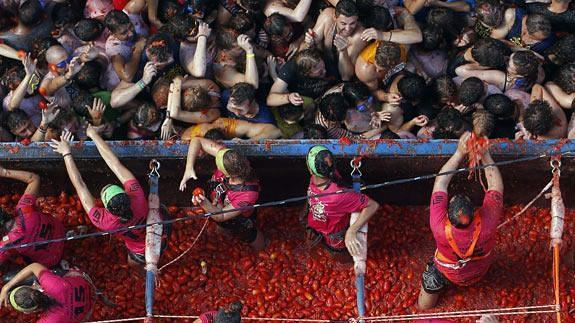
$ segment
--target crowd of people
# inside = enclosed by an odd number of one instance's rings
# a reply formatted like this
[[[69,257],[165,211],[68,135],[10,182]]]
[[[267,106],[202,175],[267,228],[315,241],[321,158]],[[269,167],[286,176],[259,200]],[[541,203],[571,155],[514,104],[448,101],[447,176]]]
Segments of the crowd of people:
[[[466,130],[491,138],[555,139],[575,137],[571,115],[575,94],[575,15],[569,0],[203,0],[1,0],[0,5],[0,97],[3,109],[0,118],[0,141],[47,141],[58,138],[67,129],[79,140],[87,139],[87,127],[91,124],[104,139],[185,139],[198,136],[216,139],[338,139],[457,138]]]

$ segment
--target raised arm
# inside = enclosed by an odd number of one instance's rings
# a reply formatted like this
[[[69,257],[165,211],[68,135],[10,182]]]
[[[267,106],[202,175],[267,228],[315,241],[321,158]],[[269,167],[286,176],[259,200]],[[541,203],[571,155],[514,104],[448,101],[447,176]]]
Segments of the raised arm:
[[[124,183],[129,180],[136,178],[119,160],[113,152],[108,145],[101,137],[93,126],[89,125],[86,132],[87,136],[93,140],[100,154],[108,166],[120,181],[120,182]]]
[[[476,77],[486,82],[498,87],[502,91],[505,87],[505,73],[501,71],[497,70],[488,70],[476,63],[470,63],[472,64],[467,64],[457,67],[455,71],[457,75],[462,77],[465,79],[471,77]]]
[[[452,156],[441,169],[439,173],[443,173],[456,170],[467,153],[467,143],[471,135],[468,131],[461,136],[456,152]],[[443,175],[436,177],[433,189],[433,193],[438,192],[448,192],[448,187],[453,176],[453,174],[448,175]]]
[[[20,108],[19,107],[27,92],[28,84],[30,81],[36,70],[36,66],[37,60],[32,60],[29,53],[22,62],[26,73],[24,78],[15,90],[8,105],[8,110],[12,111],[15,109]]]
[[[54,150],[54,151],[59,153],[63,156],[67,172],[72,183],[78,195],[86,213],[89,213],[90,211],[95,205],[94,199],[83,180],[72,156],[69,142],[73,140],[73,136],[69,131],[65,130],[61,136],[59,141],[52,139],[52,143],[49,144]]]
[[[197,78],[201,78],[205,77],[207,66],[207,61],[206,57],[207,53],[207,40],[211,33],[211,29],[209,28],[208,24],[201,22],[198,27],[198,32],[196,46],[193,58],[191,62],[184,62],[182,64],[189,73],[193,76]]]
[[[113,108],[117,108],[121,107],[125,105],[136,97],[151,82],[153,77],[157,74],[157,69],[154,63],[148,62],[145,66],[143,76],[141,80],[135,83],[127,83],[123,82],[113,90],[111,95],[110,106]]]
[[[404,29],[393,30],[390,36],[392,37],[385,38],[385,32],[384,35],[384,39],[382,40],[390,41],[401,44],[411,44],[420,43],[422,40],[422,32],[413,15],[406,10],[400,7],[395,8],[400,8],[397,20],[399,24]]]
[[[0,44],[0,56],[2,56],[16,60],[20,60],[21,59],[18,54],[18,51],[15,49],[5,44]]]
[[[184,176],[180,184],[180,190],[183,191],[185,190],[187,181],[192,178],[197,179],[194,167],[195,166],[195,162],[201,151],[203,151],[208,154],[215,157],[218,151],[224,148],[224,146],[213,141],[208,139],[197,137],[193,137],[195,138],[191,138],[188,151]]]
[[[546,90],[550,93],[562,108],[567,109],[572,109],[575,101],[575,93],[567,94],[563,89],[553,82],[548,82],[544,85]]]
[[[504,186],[502,177],[500,172],[497,166],[493,166],[485,168],[485,173],[487,180],[488,186],[488,190],[494,190],[502,194],[504,193]],[[482,157],[482,161],[484,165],[490,164],[494,164],[494,160],[492,158],[488,149],[487,149]]]
[[[275,13],[279,14],[286,17],[289,21],[296,22],[302,22],[305,18],[311,6],[312,0],[300,0],[297,6],[293,9],[289,8],[285,6],[281,3],[277,1],[273,1],[265,8],[264,12],[266,16],[270,16]]]
[[[23,182],[27,184],[26,190],[25,190],[24,194],[28,194],[36,196],[38,195],[41,181],[39,176],[36,174],[31,172],[19,170],[13,170],[7,169],[0,167],[0,176],[2,177],[14,179]]]

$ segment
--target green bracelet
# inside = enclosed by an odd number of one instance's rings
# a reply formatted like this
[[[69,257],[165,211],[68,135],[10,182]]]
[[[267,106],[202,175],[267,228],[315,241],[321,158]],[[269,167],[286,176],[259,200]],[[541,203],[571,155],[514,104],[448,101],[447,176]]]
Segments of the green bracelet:
[[[135,84],[142,90],[146,87],[145,83],[141,80],[140,80]]]

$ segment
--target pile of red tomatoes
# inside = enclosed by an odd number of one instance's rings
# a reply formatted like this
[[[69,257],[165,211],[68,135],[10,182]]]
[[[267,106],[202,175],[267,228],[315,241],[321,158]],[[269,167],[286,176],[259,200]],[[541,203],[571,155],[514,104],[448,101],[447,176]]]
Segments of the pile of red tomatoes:
[[[259,209],[259,225],[271,241],[265,251],[253,253],[248,246],[221,232],[214,223],[210,223],[192,250],[182,259],[159,273],[160,284],[156,289],[155,314],[194,315],[220,307],[239,299],[244,303],[244,317],[301,318],[344,320],[357,316],[352,265],[336,263],[321,246],[310,247],[305,241],[305,234],[298,221],[300,207]],[[437,311],[463,310],[553,304],[551,252],[548,235],[550,219],[549,209],[532,209],[500,230],[496,250],[496,260],[484,280],[475,286],[466,288],[451,287],[442,296]],[[428,224],[428,209],[424,207],[399,207],[384,205],[370,222],[368,264],[366,279],[366,302],[368,314],[374,316],[417,313],[415,305],[420,286],[421,275],[434,250],[434,242]],[[64,256],[68,261],[88,272],[96,284],[116,306],[112,307],[97,302],[92,318],[96,320],[144,316],[144,277],[126,265],[126,248],[116,239],[107,236],[67,242]],[[61,219],[70,230],[82,224],[94,230],[84,213],[77,197],[64,194],[39,199],[39,208]],[[168,247],[161,258],[163,264],[176,257],[190,246],[206,220],[196,219],[191,221],[175,223]],[[575,322],[570,311],[575,309],[575,285],[573,270],[561,265],[561,297],[564,322]],[[502,317],[505,322],[553,322],[554,314]],[[32,317],[18,314],[9,308],[1,308],[0,321],[31,321]],[[574,230],[573,210],[568,210],[566,215],[565,242],[563,250],[567,250]],[[14,207],[19,195],[0,196],[0,204],[4,207]],[[168,208],[173,217],[183,217],[194,212],[173,206]],[[520,206],[513,206],[505,209],[505,220],[519,211]],[[459,321],[475,322],[476,317]]]

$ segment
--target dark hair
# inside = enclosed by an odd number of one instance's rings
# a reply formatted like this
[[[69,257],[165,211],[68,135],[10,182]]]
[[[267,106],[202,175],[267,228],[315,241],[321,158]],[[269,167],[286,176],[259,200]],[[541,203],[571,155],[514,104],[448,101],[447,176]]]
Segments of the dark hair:
[[[525,50],[515,52],[512,59],[515,66],[516,71],[518,75],[524,76],[530,78],[536,78],[538,71],[539,65],[539,61],[537,57],[533,52]]]
[[[557,85],[564,91],[569,94],[575,92],[575,63],[571,63],[566,65],[561,66],[554,80]]]
[[[476,77],[469,77],[462,82],[459,88],[458,97],[460,103],[466,106],[470,106],[473,104],[478,103],[483,96],[485,92],[485,86],[482,80]]]
[[[272,36],[279,36],[283,34],[284,30],[284,29],[289,23],[289,22],[286,17],[278,13],[275,13],[266,18],[266,19],[264,23],[264,28],[267,34],[271,35]]]
[[[484,108],[491,113],[497,118],[501,120],[505,120],[514,118],[515,112],[515,103],[507,96],[503,94],[498,93],[496,94],[492,94],[486,97],[483,104]]]
[[[157,108],[154,103],[148,102],[146,101],[139,105],[137,109],[135,114],[133,115],[132,119],[136,127],[146,127],[150,126],[150,124],[149,115],[151,110],[157,110]]]
[[[575,35],[570,34],[555,42],[552,46],[545,51],[546,55],[549,56],[553,55],[555,56],[552,60],[555,64],[559,65],[563,65],[568,63],[575,62]]]
[[[303,106],[301,105],[285,104],[287,105],[282,105],[277,108],[278,110],[279,115],[283,120],[291,122],[297,122],[300,120],[304,113]]]
[[[146,52],[149,56],[153,56],[157,57],[158,61],[163,62],[167,61],[172,55],[172,50],[170,46],[170,38],[169,34],[160,32],[153,35],[149,37],[146,43]]]
[[[130,24],[131,24],[129,17],[126,13],[120,10],[110,10],[105,17],[104,22],[105,26],[109,29],[111,33],[115,33],[119,31],[119,28],[125,25]]]
[[[193,86],[183,91],[182,108],[187,111],[199,111],[199,109],[204,109],[208,107],[210,103],[210,99],[209,92],[201,86]]]
[[[234,302],[230,304],[228,311],[223,309],[224,308],[220,308],[218,312],[214,318],[214,323],[241,323],[241,313],[243,306],[241,302]]]
[[[350,107],[349,103],[341,93],[331,93],[321,99],[319,106],[321,115],[329,121],[336,122],[340,122],[344,120],[346,115],[347,111]]]
[[[1,84],[7,87],[17,87],[22,81],[25,77],[26,74],[24,68],[21,66],[16,65],[12,67],[6,71],[5,72],[0,79]]]
[[[224,133],[221,129],[217,128],[214,128],[209,130],[204,134],[204,138],[216,141],[226,140],[227,139]]]
[[[22,110],[20,109],[15,109],[15,110],[8,112],[6,119],[6,124],[9,129],[11,132],[22,125],[30,120],[29,116]]]
[[[253,85],[245,82],[239,82],[234,85],[230,90],[230,95],[229,100],[235,103],[240,104],[246,101],[252,102],[255,98],[255,89]]]
[[[78,89],[75,94],[72,98],[71,104],[74,110],[79,116],[89,118],[89,112],[87,106],[91,107],[93,103],[94,97],[86,90],[82,89]]]
[[[486,110],[482,109],[483,110],[478,110],[473,113],[472,116],[473,130],[476,135],[489,137],[495,128],[495,116]]]
[[[474,208],[472,202],[466,195],[458,194],[453,196],[449,202],[448,209],[448,218],[451,224],[457,228],[461,229],[469,226],[472,222],[474,218]]]
[[[374,28],[378,30],[385,31],[389,30],[392,25],[392,18],[390,13],[388,9],[382,6],[373,6],[360,18],[365,28]]]
[[[83,89],[89,90],[93,88],[99,87],[100,82],[100,78],[102,71],[102,66],[98,63],[94,61],[85,62],[84,65],[78,73],[76,74],[75,79],[78,86]]]
[[[241,6],[252,12],[258,12],[262,9],[263,1],[264,0],[241,0],[237,1],[241,4]]]
[[[171,0],[163,0],[158,2],[158,6],[157,13],[158,17],[163,23],[174,22],[182,18],[183,15],[178,15],[177,13],[182,12],[182,7],[177,1]],[[176,16],[172,16],[172,12],[176,13]]]
[[[503,6],[499,0],[480,0],[477,4],[475,11],[479,20],[485,24],[490,27],[498,27],[503,21],[504,11],[505,11]]]
[[[29,309],[36,308],[40,311],[44,311],[50,307],[55,304],[55,301],[40,291],[29,286],[26,286],[17,290],[11,290],[9,294],[14,293],[14,300],[16,304],[20,307],[24,309]]]
[[[289,86],[294,88],[292,89],[301,95],[315,99],[320,97],[330,88],[333,83],[333,81],[326,78],[316,78],[307,77],[303,78],[300,78],[297,83]]]
[[[376,64],[382,68],[390,68],[394,67],[400,63],[401,59],[401,51],[400,47],[397,43],[385,41],[381,41],[377,47],[375,55],[375,60]]]
[[[393,140],[400,139],[400,136],[396,133],[388,129],[387,129],[381,133],[380,138],[380,139],[389,140]]]
[[[305,126],[303,129],[304,135],[304,139],[328,139],[329,137],[327,130],[323,126],[316,124],[312,124]]]
[[[52,10],[51,16],[54,26],[59,27],[63,27],[67,25],[77,23],[82,17],[82,10],[77,9],[72,3],[68,2],[66,3],[56,3]]]
[[[166,32],[172,35],[174,39],[180,42],[184,41],[193,34],[194,30],[196,30],[198,23],[194,18],[188,15],[183,14],[179,14],[178,16],[171,20],[160,29],[160,32]]]
[[[481,66],[499,69],[505,68],[507,61],[506,55],[507,56],[511,55],[511,51],[502,41],[490,38],[484,38],[478,40],[474,45],[471,52],[473,59],[478,62]]]
[[[459,136],[458,132],[463,126],[463,120],[461,114],[458,110],[451,108],[444,108],[437,116],[436,120],[437,122],[437,127],[433,133],[433,139],[455,139]]]
[[[215,41],[218,48],[221,49],[227,50],[233,48],[237,41],[237,38],[240,34],[236,31],[233,29],[224,27],[219,30],[216,34],[216,36]]]
[[[462,16],[450,9],[446,8],[432,8],[428,13],[426,20],[428,24],[437,26],[441,28],[447,34],[454,38],[458,37],[461,33],[464,26],[464,22]]]
[[[297,69],[299,77],[308,77],[312,69],[323,60],[321,53],[315,49],[306,49],[297,53],[294,59]]]
[[[255,24],[253,19],[252,16],[244,12],[238,12],[238,13],[232,16],[229,21],[228,26],[233,29],[237,31],[240,34],[245,34],[249,31],[255,28]]]
[[[436,102],[445,103],[450,102],[454,100],[457,94],[457,87],[455,83],[452,78],[446,75],[443,75],[433,79],[430,83],[429,88],[431,92],[432,97]]]
[[[420,44],[421,48],[426,51],[432,51],[438,49],[444,48],[446,44],[445,39],[444,31],[439,26],[427,24],[422,29],[422,41]]]
[[[424,78],[416,74],[408,74],[399,80],[397,86],[400,93],[403,99],[410,101],[415,101],[422,100],[425,96],[427,86]]]
[[[527,130],[532,134],[536,136],[544,135],[548,133],[553,127],[553,118],[552,109],[548,102],[541,100],[535,100],[528,105],[523,114],[523,124],[526,130]]]
[[[344,84],[342,92],[345,97],[350,103],[355,104],[362,101],[366,100],[372,95],[369,89],[363,82],[357,81],[351,81]]]
[[[223,163],[225,168],[228,173],[232,176],[238,177],[245,181],[255,180],[255,173],[250,163],[246,157],[234,150],[230,150],[225,152],[223,156]]]
[[[104,29],[104,27],[102,23],[96,19],[89,18],[85,18],[80,20],[73,28],[74,34],[81,40],[87,42],[96,40],[100,36]]]
[[[40,21],[43,14],[43,9],[41,3],[37,0],[27,0],[19,6],[18,13],[18,19],[20,23],[27,27],[31,27],[35,25]]]
[[[46,53],[49,48],[53,46],[60,45],[60,43],[55,39],[51,37],[47,37],[43,38],[37,38],[33,40],[31,51],[31,57],[37,60],[37,69],[43,70],[47,68],[48,64],[46,60]]]
[[[529,14],[526,19],[526,24],[527,30],[529,34],[533,34],[537,32],[543,33],[544,37],[548,37],[552,32],[552,28],[550,19],[541,14]]]
[[[124,221],[128,221],[132,219],[133,213],[131,207],[131,202],[129,196],[125,193],[120,193],[111,198],[108,203],[106,207],[107,210]]]
[[[335,8],[335,14],[337,18],[341,15],[348,17],[352,17],[360,15],[356,5],[354,1],[350,0],[340,0],[337,4]]]
[[[318,174],[324,177],[329,178],[335,178],[337,175],[336,162],[334,157],[330,150],[322,150],[317,153],[314,162],[315,168]]]
[[[170,88],[170,79],[164,76],[159,78],[153,85],[151,89],[151,93],[152,99],[156,107],[166,107],[167,105]],[[185,110],[184,104],[182,102],[182,108]]]

